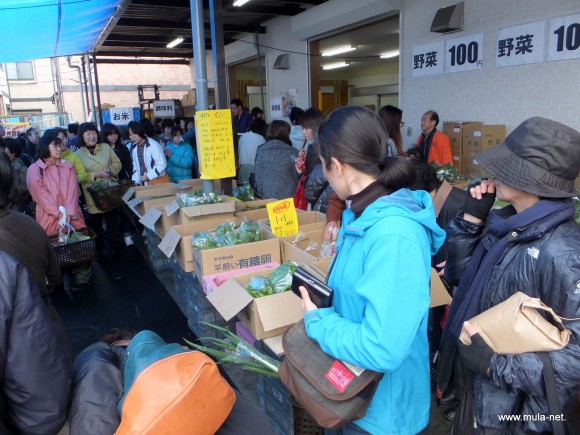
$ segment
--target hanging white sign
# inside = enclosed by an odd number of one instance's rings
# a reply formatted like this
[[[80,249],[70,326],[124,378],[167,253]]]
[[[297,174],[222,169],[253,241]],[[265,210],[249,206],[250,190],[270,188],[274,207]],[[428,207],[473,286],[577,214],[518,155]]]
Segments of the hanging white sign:
[[[444,72],[444,44],[443,40],[438,42],[416,46],[413,47],[413,55],[411,68],[412,72],[412,77],[417,77],[441,74]]]
[[[450,39],[446,41],[445,72],[450,73],[482,69],[483,65],[483,33],[479,33],[458,38]]]
[[[154,100],[154,117],[165,118],[175,118],[175,108],[173,100]]]
[[[571,59],[580,58],[580,14],[556,18],[552,19],[550,25],[548,48],[548,61]]]
[[[133,112],[133,108],[110,108],[109,111],[110,111],[111,123],[118,125],[127,125],[129,122],[134,120]]]
[[[280,96],[277,98],[271,98],[270,103],[270,115],[271,119],[280,118],[284,117],[283,116],[283,109]]]
[[[496,67],[501,67],[526,64],[540,62],[544,61],[545,20],[539,22],[531,23],[499,29],[497,33],[496,50]]]

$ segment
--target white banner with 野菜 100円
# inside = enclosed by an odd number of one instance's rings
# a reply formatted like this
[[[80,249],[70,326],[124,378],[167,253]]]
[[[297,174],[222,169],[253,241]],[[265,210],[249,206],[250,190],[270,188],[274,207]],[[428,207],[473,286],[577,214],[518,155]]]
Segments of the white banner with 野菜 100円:
[[[483,69],[483,33],[478,33],[458,38],[450,39],[446,41],[445,72],[450,73]]]

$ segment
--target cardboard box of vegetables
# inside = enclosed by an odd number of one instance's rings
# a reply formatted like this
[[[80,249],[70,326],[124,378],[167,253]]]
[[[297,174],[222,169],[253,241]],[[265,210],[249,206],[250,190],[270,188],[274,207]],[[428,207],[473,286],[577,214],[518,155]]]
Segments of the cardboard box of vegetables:
[[[273,271],[271,269],[256,271],[232,277],[207,296],[208,300],[225,319],[229,320],[237,316],[258,340],[279,335],[283,333],[292,325],[303,317],[299,298],[289,290],[292,282],[292,275],[295,270],[295,264],[289,262],[283,264]]]

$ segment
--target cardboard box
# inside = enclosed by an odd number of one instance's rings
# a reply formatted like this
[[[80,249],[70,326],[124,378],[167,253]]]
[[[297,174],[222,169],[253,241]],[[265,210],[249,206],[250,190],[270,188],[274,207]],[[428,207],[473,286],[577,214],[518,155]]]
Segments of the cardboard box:
[[[243,211],[239,211],[235,213],[235,216],[241,219],[246,218],[249,220],[258,221],[265,220],[263,219],[268,219],[268,212],[266,208],[264,207],[265,208],[254,209],[256,210]]]
[[[475,125],[480,125],[481,127],[482,123],[471,121],[464,122],[448,122],[444,123],[442,131],[449,137],[453,156],[454,164],[459,163],[462,152],[464,151],[463,146],[463,140],[464,130],[466,127],[469,128]]]
[[[461,123],[454,123],[448,122],[443,125],[443,133],[449,137],[453,156],[460,156],[461,154],[462,135],[461,134]]]
[[[171,210],[171,204],[175,203],[175,197],[171,196],[166,197],[151,199],[146,199],[141,202],[133,203],[129,205],[130,208],[140,220],[141,219],[148,214],[153,207],[160,212],[151,217],[153,225],[153,227],[148,226],[162,239],[172,226],[177,225],[177,214],[174,210],[170,215],[167,210]]]
[[[481,123],[473,123],[463,128],[463,153],[469,152],[476,153],[482,151],[505,141],[507,128],[506,125],[501,124],[495,125],[477,125]]]
[[[240,202],[236,201],[236,212],[245,212],[250,211],[256,209],[260,209],[265,208],[267,204],[278,200],[271,198],[269,199],[263,199],[251,201]]]
[[[252,271],[276,268],[281,265],[277,262],[273,262],[260,265],[254,266],[244,269],[235,270],[221,273],[217,274],[206,275],[202,277],[202,290],[206,295],[214,291],[218,287],[223,284],[226,280],[232,277],[243,273],[247,273]]]
[[[202,281],[202,276],[233,270],[242,269],[256,265],[274,262],[281,263],[280,243],[278,239],[273,239],[269,240],[263,240],[256,242],[237,245],[227,247],[204,250],[192,249],[194,271],[199,281]]]
[[[290,261],[294,261],[300,264],[311,264],[319,259],[320,249],[323,240],[324,230],[317,230],[303,233],[304,238],[295,244],[293,243],[297,236],[287,236],[280,238],[282,257],[282,262]],[[307,252],[306,250],[312,242],[316,243],[318,247]]]
[[[254,336],[259,340],[283,334],[292,325],[303,318],[303,314],[300,304],[300,299],[290,291],[254,299],[243,287],[255,276],[267,277],[272,270],[262,270],[232,277],[206,297],[224,319],[229,320],[237,316]]]
[[[164,184],[153,185],[147,186],[136,186],[132,188],[135,192],[133,197],[145,199],[146,198],[156,198],[170,196],[174,195],[179,192],[184,192],[188,193],[193,191],[193,187],[185,187],[172,183],[166,183]]]
[[[268,212],[266,207],[256,209],[247,211],[235,212],[236,217],[243,219],[244,217],[249,220],[260,221],[260,223],[269,221]],[[310,213],[317,213],[323,215],[322,213],[318,212],[308,212],[301,210],[297,209],[296,211],[299,218],[302,215]],[[313,218],[310,218],[311,221],[314,222]],[[269,223],[266,225],[269,226]]]
[[[483,137],[482,144],[482,150],[490,148],[500,143],[505,142],[507,131],[507,127],[504,123],[500,125],[487,125],[483,126],[482,133]]]
[[[229,200],[227,196],[220,195],[222,202],[211,204],[199,205],[180,208],[177,217],[177,223],[180,225],[209,219],[214,217],[221,216],[224,221],[229,217],[233,217],[235,210],[235,201]]]
[[[476,159],[477,152],[467,152],[462,155],[461,160],[461,171],[460,175],[463,177],[480,177],[486,174],[483,169],[479,164]]]
[[[439,307],[438,306],[451,304],[451,298],[441,279],[434,268],[431,268],[430,275],[430,303],[429,308]]]
[[[480,122],[470,122],[462,125],[461,129],[462,135],[462,155],[468,153],[478,152],[482,150],[483,138],[482,129],[484,124]]]
[[[169,258],[174,253],[178,264],[180,265],[184,272],[194,272],[193,247],[191,241],[191,235],[197,231],[199,232],[212,230],[218,225],[225,221],[221,218],[210,218],[210,219],[190,224],[172,226],[164,237],[159,245],[159,249]],[[241,222],[235,218],[231,218],[233,219],[237,227]]]
[[[213,181],[214,192],[222,192],[222,179],[214,180],[203,180],[200,178],[193,178],[189,180],[181,180],[180,183],[189,185],[195,187],[196,190],[203,190],[203,181]],[[231,180],[232,184],[232,188],[236,187],[239,183],[235,180]]]
[[[328,275],[328,270],[333,259],[333,257],[330,257],[330,258],[318,260],[314,262],[310,265],[313,269],[314,268],[326,279],[327,273]]]

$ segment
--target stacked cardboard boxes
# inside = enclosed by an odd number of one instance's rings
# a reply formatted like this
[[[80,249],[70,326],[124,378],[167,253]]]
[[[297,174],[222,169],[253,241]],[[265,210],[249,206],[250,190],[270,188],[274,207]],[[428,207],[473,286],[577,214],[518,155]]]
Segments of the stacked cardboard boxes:
[[[506,125],[485,125],[480,122],[451,122],[443,124],[443,132],[448,135],[450,139],[453,156],[454,165],[458,167],[459,174],[463,177],[476,177],[485,175],[483,170],[476,160],[476,154],[495,145],[504,141],[506,136]]]

